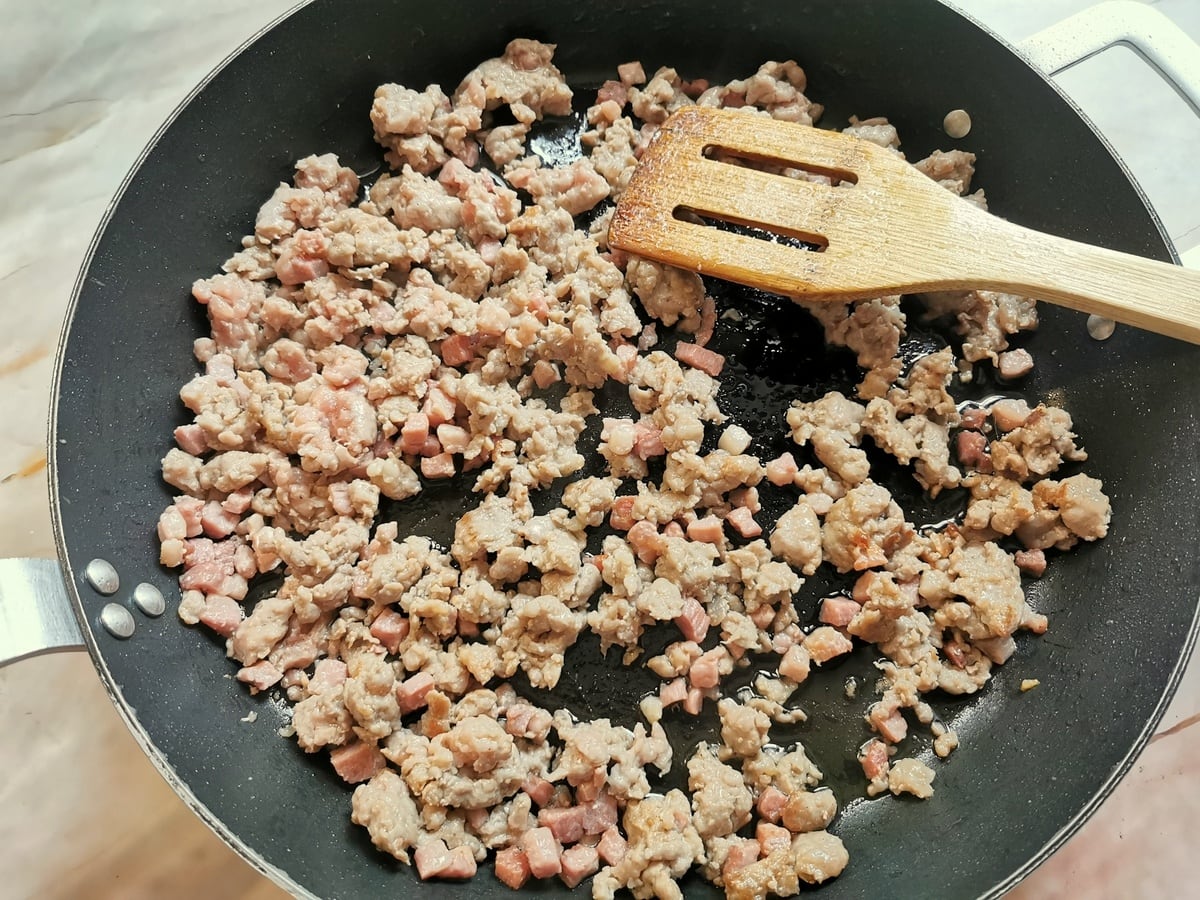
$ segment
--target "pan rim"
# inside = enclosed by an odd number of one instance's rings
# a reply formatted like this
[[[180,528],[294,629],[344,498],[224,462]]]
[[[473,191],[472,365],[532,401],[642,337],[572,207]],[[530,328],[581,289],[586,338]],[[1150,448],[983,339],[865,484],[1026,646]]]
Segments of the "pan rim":
[[[91,618],[85,611],[77,574],[71,564],[60,501],[58,467],[58,417],[67,346],[82,295],[96,252],[129,188],[167,131],[204,90],[235,60],[259,40],[316,0],[301,0],[240,43],[195,85],[168,115],[136,157],[107,204],[83,258],[71,292],[56,350],[48,417],[47,442],[47,482],[53,535],[67,593],[93,664],[110,699],[140,748],[170,787],[207,827],[253,868],[295,897],[317,898],[284,870],[272,865],[196,796],[147,732],[111,672],[100,649]],[[982,900],[998,898],[1024,880],[1078,832],[1116,788],[1150,742],[1174,696],[1200,636],[1200,597],[1196,597],[1193,615],[1182,650],[1148,721],[1125,755],[1084,806],[1047,841],[1045,845],[1006,878],[977,896]],[[1053,78],[1034,65],[1019,48],[951,0],[936,0],[941,6],[961,17],[1019,59],[1062,99],[1087,127],[1129,182],[1172,260],[1179,264],[1179,253],[1144,189],[1107,137]]]
[[[1167,685],[1145,727],[1135,740],[1133,746],[1081,810],[1046,842],[1043,847],[1022,866],[1003,881],[979,896],[979,900],[997,900],[1024,880],[1074,837],[1110,796],[1151,742],[1164,715],[1173,700],[1182,677],[1193,655],[1200,629],[1200,598],[1197,598],[1197,605],[1180,658],[1169,676]]]
[[[47,482],[53,537],[67,595],[82,635],[87,652],[108,696],[136,743],[174,793],[208,828],[249,865],[293,896],[313,900],[320,900],[284,870],[271,864],[197,797],[185,780],[180,776],[148,733],[116,682],[99,647],[91,619],[85,611],[79,589],[79,581],[68,554],[59,495],[57,425],[67,345],[73,326],[81,295],[97,249],[130,185],[165,134],[188,107],[230,64],[263,37],[316,0],[300,0],[249,36],[217,63],[176,105],[140,151],[109,200],[87,248],[74,283],[56,348],[47,427]]]
[[[1150,717],[1128,752],[1078,813],[1052,836],[1043,847],[1007,878],[979,896],[979,900],[997,900],[1018,885],[1047,861],[1078,833],[1112,794],[1150,743],[1174,697],[1184,674],[1194,654],[1200,629],[1200,595],[1194,599],[1196,607],[1180,656]],[[1100,143],[1134,189],[1150,217],[1174,263],[1180,265],[1179,253],[1157,210],[1134,173],[1107,136],[1052,76],[1033,63],[1021,49],[952,0],[938,0],[945,6],[987,34],[1015,55],[1068,105]]]

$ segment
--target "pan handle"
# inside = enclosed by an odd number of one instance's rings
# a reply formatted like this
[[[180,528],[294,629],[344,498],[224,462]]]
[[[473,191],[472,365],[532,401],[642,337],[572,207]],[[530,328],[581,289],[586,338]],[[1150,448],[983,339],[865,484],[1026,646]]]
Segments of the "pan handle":
[[[33,656],[48,652],[84,649],[84,639],[70,603],[58,561],[51,559],[0,559],[0,667]]]
[[[1151,66],[1200,117],[1200,45],[1165,15],[1153,7],[1136,0],[1107,0],[1067,18],[1035,34],[1017,45],[1029,61],[1048,75],[1053,76],[1114,46],[1120,45],[1129,47]]]
[[[1118,44],[1130,48],[1173,88],[1196,115],[1200,117],[1200,45],[1162,12],[1139,0],[1106,0],[1054,24],[1018,43],[1017,47],[1030,63],[1049,76],[1054,76]],[[1181,253],[1182,264],[1190,268],[1200,269],[1200,244]]]

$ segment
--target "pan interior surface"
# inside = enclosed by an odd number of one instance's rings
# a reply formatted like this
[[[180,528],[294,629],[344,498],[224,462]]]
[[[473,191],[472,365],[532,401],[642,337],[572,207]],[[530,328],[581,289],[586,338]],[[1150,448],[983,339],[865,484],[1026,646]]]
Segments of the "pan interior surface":
[[[808,95],[826,105],[825,125],[885,114],[898,128],[910,160],[954,144],[939,130],[946,111],[965,107],[975,124],[963,147],[978,153],[978,178],[994,211],[1023,225],[1154,258],[1171,259],[1157,222],[1119,164],[1061,96],[1001,43],[941,3],[765,2],[744,13],[715,2],[628,2],[567,9],[551,2],[373,3],[347,0],[305,6],[235,58],[181,111],[144,160],[111,213],[80,284],[63,350],[53,431],[56,528],[98,667],[151,755],[189,789],[222,834],[318,897],[508,895],[486,869],[469,884],[417,884],[415,872],[371,848],[366,832],[349,822],[349,791],[322,757],[308,757],[276,731],[287,719],[279,701],[247,696],[218,640],[169,616],[142,622],[131,641],[113,641],[97,625],[103,599],[83,586],[81,570],[95,556],[113,561],[126,585],[146,580],[177,599],[177,577],[159,566],[154,525],[172,492],[158,477],[174,426],[188,420],[177,391],[198,370],[190,348],[208,325],[188,289],[230,255],[262,202],[305,154],[333,152],[360,174],[377,170],[382,161],[367,116],[375,86],[392,81],[418,88],[435,81],[450,93],[469,69],[520,35],[557,43],[556,63],[582,96],[630,58],[716,81],[749,75],[766,59],[796,59],[808,73]],[[1043,305],[1041,329],[1025,343],[1038,362],[1020,393],[1066,407],[1114,506],[1109,538],[1053,560],[1046,578],[1031,589],[1031,604],[1051,618],[1046,637],[1020,636],[1016,653],[979,697],[933,704],[964,743],[938,770],[931,801],[863,800],[852,749],[870,736],[860,717],[869,697],[851,705],[841,693],[844,674],[869,677],[872,659],[860,655],[808,684],[794,697],[811,716],[801,735],[844,808],[834,827],[852,854],[845,875],[820,889],[825,897],[995,895],[1065,835],[1113,784],[1161,715],[1193,641],[1200,572],[1195,536],[1200,530],[1200,394],[1194,389],[1200,349],[1123,327],[1103,345],[1090,340],[1078,314]],[[821,351],[800,313],[743,293],[720,299],[761,313],[743,328],[717,328],[733,360],[720,399],[736,419],[777,423],[788,402],[854,384],[856,371]],[[633,681],[604,696],[613,674],[580,646],[570,686],[578,702],[617,708],[639,689]],[[443,526],[462,510],[462,494],[446,491],[422,511]],[[717,896],[716,890],[690,878],[687,896]],[[1022,695],[1019,683],[1040,678],[1042,688]],[[992,387],[984,380],[970,389],[981,397]]]

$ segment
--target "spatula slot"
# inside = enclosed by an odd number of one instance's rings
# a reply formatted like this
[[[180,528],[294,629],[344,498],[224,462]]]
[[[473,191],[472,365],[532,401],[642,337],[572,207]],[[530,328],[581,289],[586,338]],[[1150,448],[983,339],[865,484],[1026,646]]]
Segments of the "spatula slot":
[[[787,246],[806,251],[822,252],[828,247],[829,241],[825,236],[811,231],[778,227],[764,228],[763,223],[747,218],[743,219],[725,212],[706,211],[683,205],[674,207],[673,214],[674,220],[737,234],[774,244]]]
[[[858,180],[857,174],[847,169],[822,165],[802,160],[752,153],[716,144],[708,144],[701,150],[704,158],[717,162],[755,170],[788,178],[796,178],[791,172],[801,172],[825,178],[834,186],[850,187],[856,185]]]

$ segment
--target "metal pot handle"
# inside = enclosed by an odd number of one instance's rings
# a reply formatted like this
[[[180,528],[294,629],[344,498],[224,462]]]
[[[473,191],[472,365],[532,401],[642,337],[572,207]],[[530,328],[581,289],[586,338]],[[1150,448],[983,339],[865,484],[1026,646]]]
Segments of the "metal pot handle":
[[[0,559],[0,667],[33,656],[48,652],[84,649],[84,639],[69,600],[58,561],[51,559]]]

